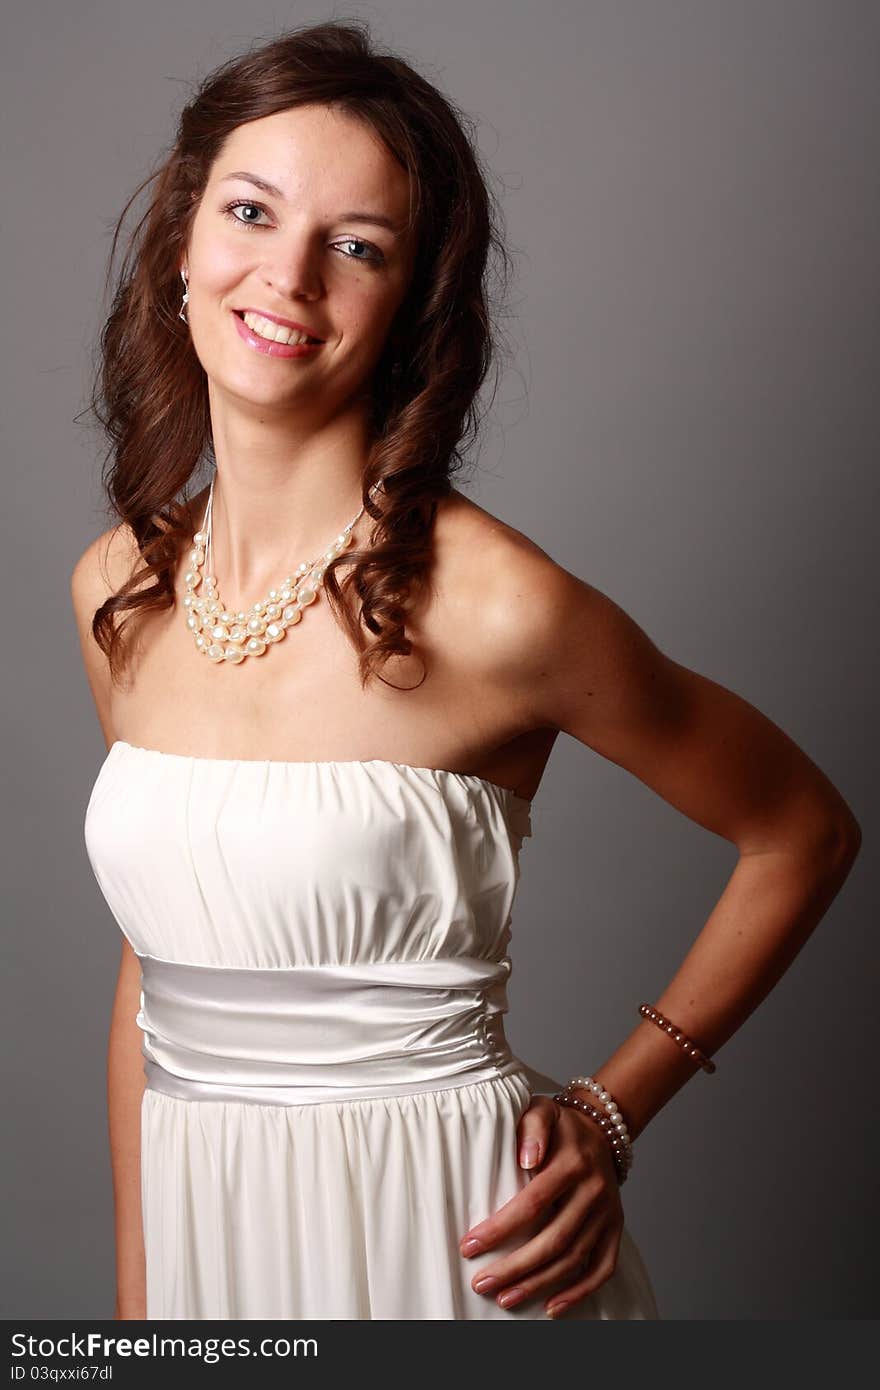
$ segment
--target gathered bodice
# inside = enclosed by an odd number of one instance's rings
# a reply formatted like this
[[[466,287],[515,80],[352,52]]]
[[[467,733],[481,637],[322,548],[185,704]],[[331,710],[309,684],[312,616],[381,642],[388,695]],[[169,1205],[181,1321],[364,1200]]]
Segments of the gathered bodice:
[[[118,924],[137,954],[185,964],[260,969],[435,960],[460,956],[498,962],[506,955],[523,838],[531,835],[530,801],[479,776],[380,760],[295,762],[206,758],[162,752],[116,740],[107,754],[93,787],[85,815],[85,842],[95,877]]]

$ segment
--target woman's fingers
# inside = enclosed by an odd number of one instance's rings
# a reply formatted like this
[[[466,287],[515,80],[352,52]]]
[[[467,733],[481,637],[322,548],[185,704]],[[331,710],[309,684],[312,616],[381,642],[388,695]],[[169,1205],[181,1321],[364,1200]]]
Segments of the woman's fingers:
[[[507,1281],[494,1292],[497,1303],[506,1308],[512,1308],[534,1296],[543,1293],[548,1294],[547,1304],[564,1301],[569,1302],[574,1296],[572,1290],[592,1272],[591,1261],[595,1247],[609,1218],[606,1210],[600,1208],[592,1210],[570,1232],[563,1247],[560,1242],[557,1254],[542,1264]]]
[[[535,1223],[543,1224],[553,1212],[553,1206],[569,1189],[583,1181],[588,1172],[598,1186],[602,1184],[601,1176],[597,1178],[591,1160],[582,1154],[577,1131],[581,1128],[576,1119],[568,1128],[569,1141],[563,1145],[554,1141],[547,1164],[531,1174],[528,1182],[494,1213],[470,1228],[460,1240],[460,1252],[466,1259],[482,1254],[512,1237],[521,1230],[530,1233],[535,1229]],[[564,1128],[561,1119],[553,1138]],[[576,1142],[570,1142],[573,1133]]]
[[[609,1206],[603,1199],[605,1187],[602,1178],[586,1179],[574,1189],[569,1197],[557,1200],[554,1209],[543,1208],[544,1224],[531,1238],[493,1263],[482,1267],[473,1277],[472,1286],[475,1291],[497,1297],[502,1306],[510,1306],[526,1294],[518,1292],[527,1285],[533,1289],[551,1287],[553,1276],[545,1275],[545,1266],[567,1260],[562,1270],[575,1269],[578,1260],[586,1254],[585,1238],[593,1234],[592,1229],[585,1234],[585,1223],[595,1218],[608,1219]]]
[[[470,1228],[460,1239],[460,1252],[466,1259],[481,1255],[523,1230],[528,1234],[535,1230],[536,1224],[543,1225],[555,1214],[555,1205],[573,1187],[590,1195],[618,1189],[610,1153],[604,1153],[608,1143],[597,1127],[573,1109],[561,1109],[553,1130],[546,1161],[540,1169],[530,1173],[529,1181],[499,1209]]]
[[[585,1274],[561,1289],[554,1292],[545,1305],[546,1311],[553,1317],[561,1316],[571,1306],[593,1293],[607,1281],[615,1271],[622,1237],[623,1221],[606,1224],[593,1244],[590,1254],[585,1261]],[[568,1278],[568,1270],[559,1270],[562,1278]]]
[[[561,1107],[550,1096],[534,1096],[529,1106],[523,1113],[520,1119],[517,1131],[518,1159],[520,1166],[525,1169],[533,1169],[539,1166],[548,1152],[551,1135],[559,1116]]]

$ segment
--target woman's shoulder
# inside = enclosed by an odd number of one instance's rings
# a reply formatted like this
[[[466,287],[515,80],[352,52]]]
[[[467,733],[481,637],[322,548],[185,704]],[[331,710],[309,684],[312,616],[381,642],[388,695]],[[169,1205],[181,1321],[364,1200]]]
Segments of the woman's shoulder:
[[[135,536],[127,523],[121,522],[110,527],[91,541],[77,559],[70,577],[71,593],[75,609],[91,607],[92,614],[105,599],[118,590],[129,576],[139,557],[139,550]]]
[[[120,588],[132,572],[139,552],[134,536],[127,524],[120,523],[105,530],[91,542],[77,559],[70,576],[70,591],[75,620],[85,671],[108,748],[113,741],[112,700],[110,670],[106,654],[96,641],[91,628],[95,614],[107,599]]]
[[[441,623],[456,628],[456,642],[468,648],[468,657],[479,670],[487,665],[507,678],[534,649],[537,635],[546,636],[548,622],[570,603],[571,586],[581,583],[553,559],[532,537],[458,492],[445,497],[437,515],[435,531],[435,573],[432,586]]]
[[[444,558],[444,553],[454,557],[459,565],[470,555],[485,578],[491,567],[503,563],[512,568],[514,578],[527,573],[534,577],[542,572],[547,573],[560,568],[548,553],[524,532],[493,514],[460,492],[453,490],[442,499],[438,508],[435,530],[438,558]]]

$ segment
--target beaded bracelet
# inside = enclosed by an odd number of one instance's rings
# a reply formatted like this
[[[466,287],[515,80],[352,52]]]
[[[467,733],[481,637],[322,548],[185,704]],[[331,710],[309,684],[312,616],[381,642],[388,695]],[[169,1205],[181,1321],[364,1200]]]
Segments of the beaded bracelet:
[[[626,1182],[633,1160],[623,1144],[623,1139],[613,1126],[609,1117],[576,1095],[571,1094],[567,1088],[563,1091],[558,1091],[553,1099],[561,1105],[568,1105],[592,1119],[596,1120],[611,1145],[614,1162],[614,1170],[617,1174],[617,1186],[622,1187]]]
[[[643,1002],[639,1007],[639,1013],[645,1018],[653,1022],[674,1041],[708,1073],[713,1073],[716,1069],[715,1063],[708,1059],[702,1051],[682,1032],[656,1009]]]
[[[619,1185],[625,1181],[633,1162],[632,1146],[625,1120],[615,1101],[602,1085],[591,1077],[578,1076],[571,1079],[564,1088],[552,1096],[557,1103],[575,1108],[597,1121],[611,1144]],[[709,1074],[716,1070],[715,1063],[705,1056],[701,1049],[658,1010],[643,1002],[639,1007],[639,1013],[662,1030]],[[591,1091],[603,1107],[603,1111],[573,1094],[576,1087]]]
[[[569,1080],[564,1089],[566,1093],[571,1093],[575,1087],[591,1091],[596,1098],[596,1104],[612,1123],[613,1129],[621,1140],[630,1167],[633,1160],[632,1144],[625,1119],[616,1101],[600,1082],[589,1076],[575,1076]]]

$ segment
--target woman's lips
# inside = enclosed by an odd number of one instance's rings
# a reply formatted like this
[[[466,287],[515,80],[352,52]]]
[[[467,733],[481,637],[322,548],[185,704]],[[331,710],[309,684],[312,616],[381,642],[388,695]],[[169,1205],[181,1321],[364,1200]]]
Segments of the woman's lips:
[[[261,337],[248,327],[243,318],[238,312],[232,311],[238,333],[248,346],[264,355],[289,358],[308,356],[316,352],[322,346],[324,342],[305,343],[294,345],[278,343]]]

